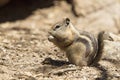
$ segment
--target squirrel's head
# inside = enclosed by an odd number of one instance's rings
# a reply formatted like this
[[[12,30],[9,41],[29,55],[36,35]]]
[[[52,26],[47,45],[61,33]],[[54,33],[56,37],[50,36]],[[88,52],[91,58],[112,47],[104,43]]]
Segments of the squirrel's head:
[[[50,36],[49,35],[48,40],[52,42],[56,45],[60,47],[64,47],[70,44],[72,44],[70,43],[74,40],[73,36],[74,38],[73,31],[73,26],[69,18],[66,18],[62,20],[63,21],[58,22],[53,26],[49,32]]]

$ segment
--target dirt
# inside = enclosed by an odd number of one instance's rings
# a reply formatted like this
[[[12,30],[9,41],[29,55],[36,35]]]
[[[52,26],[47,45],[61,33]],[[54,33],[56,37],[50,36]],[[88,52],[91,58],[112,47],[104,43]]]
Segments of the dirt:
[[[60,50],[54,45],[48,41],[47,36],[48,38],[48,32],[50,28],[56,22],[60,20],[65,17],[69,17],[74,25],[79,29],[87,31],[92,33],[96,35],[101,31],[109,31],[114,33],[119,34],[120,28],[120,22],[119,24],[120,18],[120,3],[113,0],[114,2],[108,6],[108,5],[88,13],[86,8],[86,12],[84,16],[82,16],[76,17],[72,11],[71,8],[71,3],[68,2],[63,0],[36,0],[38,1],[30,0],[11,0],[11,2],[7,5],[0,8],[0,80],[120,80],[120,65],[119,61],[105,60],[106,59],[100,60],[99,65],[93,66],[88,66],[80,68],[79,67],[69,63],[65,55],[65,53]],[[77,68],[73,70],[69,70],[63,71],[68,68]]]

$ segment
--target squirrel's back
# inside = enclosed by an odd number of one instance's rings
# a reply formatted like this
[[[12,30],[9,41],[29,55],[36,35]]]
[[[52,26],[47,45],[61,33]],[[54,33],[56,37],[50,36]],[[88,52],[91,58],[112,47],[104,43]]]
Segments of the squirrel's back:
[[[90,33],[85,31],[79,31],[80,35],[81,36],[79,36],[81,40],[80,40],[83,44],[84,42],[84,44],[86,47],[85,57],[88,59],[88,63],[89,65],[93,63],[96,56],[98,52],[98,41],[96,37]]]

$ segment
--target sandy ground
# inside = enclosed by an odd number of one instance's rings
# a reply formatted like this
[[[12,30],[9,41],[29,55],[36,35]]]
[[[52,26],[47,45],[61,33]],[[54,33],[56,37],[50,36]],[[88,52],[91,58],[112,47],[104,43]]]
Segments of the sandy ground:
[[[96,10],[93,9],[91,12],[85,13],[85,16],[75,17],[71,9],[71,4],[65,1],[59,0],[61,1],[47,0],[36,0],[38,1],[30,0],[12,0],[9,4],[5,6],[0,8],[0,80],[120,80],[120,62],[118,61],[106,60],[101,60],[99,63],[100,65],[88,67],[84,67],[80,68],[77,66],[70,64],[69,64],[64,52],[61,51],[55,46],[47,40],[48,34],[48,32],[51,26],[56,22],[60,20],[65,17],[69,17],[75,26],[79,29],[91,32],[96,35],[101,31],[105,30],[106,31],[115,32],[113,33],[119,34],[120,28],[120,23],[119,25],[120,17],[120,6],[119,2],[112,2],[112,4],[107,5],[100,8]],[[75,70],[69,70],[65,71],[61,71],[67,68],[78,68]],[[45,60],[48,60],[50,57],[52,60],[46,64]],[[83,10],[87,11],[87,8]],[[115,0],[111,0],[109,1],[113,1]]]

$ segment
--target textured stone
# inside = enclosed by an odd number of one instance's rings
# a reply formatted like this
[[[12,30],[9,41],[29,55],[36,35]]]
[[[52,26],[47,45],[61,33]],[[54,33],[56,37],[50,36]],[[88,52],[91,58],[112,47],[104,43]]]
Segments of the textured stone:
[[[103,42],[104,44],[103,51],[102,55],[103,53],[102,59],[106,59],[113,60],[120,61],[120,37],[112,33],[109,33],[110,38],[114,39],[112,41],[108,40],[104,40]]]

